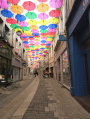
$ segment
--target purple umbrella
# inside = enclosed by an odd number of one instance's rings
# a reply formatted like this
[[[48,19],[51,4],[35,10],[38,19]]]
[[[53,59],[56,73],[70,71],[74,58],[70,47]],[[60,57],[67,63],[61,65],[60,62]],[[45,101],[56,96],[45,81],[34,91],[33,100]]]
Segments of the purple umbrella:
[[[41,37],[42,40],[46,40],[48,38],[46,37]]]
[[[55,32],[57,30],[55,29],[48,29],[48,32]]]
[[[63,0],[52,0],[49,2],[50,6],[50,7],[55,8],[60,8],[62,6],[63,2]]]
[[[30,25],[26,22],[24,21],[20,21],[22,22],[19,22],[19,25],[23,27],[26,26]]]
[[[39,33],[39,31],[37,30],[31,30],[32,33]]]
[[[9,8],[8,7],[8,5],[6,1],[4,0],[0,0],[0,8],[5,9]]]
[[[48,15],[45,13],[40,13],[38,16],[39,19],[43,20],[48,19]]]

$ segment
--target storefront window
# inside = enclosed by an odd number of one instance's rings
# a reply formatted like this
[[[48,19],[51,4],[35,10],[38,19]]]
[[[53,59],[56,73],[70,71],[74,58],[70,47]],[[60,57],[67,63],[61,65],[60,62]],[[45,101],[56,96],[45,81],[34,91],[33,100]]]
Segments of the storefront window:
[[[69,66],[68,55],[67,50],[62,54],[63,68],[63,83],[66,85],[70,87],[70,73]]]

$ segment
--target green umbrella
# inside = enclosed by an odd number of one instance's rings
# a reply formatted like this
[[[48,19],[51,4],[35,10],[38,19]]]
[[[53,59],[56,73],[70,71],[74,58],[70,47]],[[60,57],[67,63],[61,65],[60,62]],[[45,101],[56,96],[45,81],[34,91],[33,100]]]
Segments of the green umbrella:
[[[15,29],[20,28],[18,24],[11,24],[10,27]]]
[[[33,19],[37,18],[37,15],[33,12],[28,12],[24,15],[29,19]]]
[[[46,37],[49,38],[55,38],[53,37]]]
[[[30,46],[30,48],[35,48],[35,46]]]
[[[22,27],[20,28],[24,31],[29,31],[31,29],[28,27]]]
[[[40,30],[41,33],[47,33],[49,31],[47,30]]]

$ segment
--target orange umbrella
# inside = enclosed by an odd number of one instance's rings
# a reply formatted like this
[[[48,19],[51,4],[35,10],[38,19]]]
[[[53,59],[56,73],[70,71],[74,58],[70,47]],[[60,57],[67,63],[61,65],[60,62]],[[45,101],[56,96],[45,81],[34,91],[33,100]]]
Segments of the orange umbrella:
[[[23,8],[21,6],[17,5],[12,5],[11,7],[11,11],[16,14],[20,14],[23,13]]]
[[[48,4],[42,3],[37,6],[37,10],[40,12],[46,12],[50,9],[49,8]]]
[[[35,30],[39,29],[37,28],[39,27],[35,25],[31,25],[30,28],[30,29]]]

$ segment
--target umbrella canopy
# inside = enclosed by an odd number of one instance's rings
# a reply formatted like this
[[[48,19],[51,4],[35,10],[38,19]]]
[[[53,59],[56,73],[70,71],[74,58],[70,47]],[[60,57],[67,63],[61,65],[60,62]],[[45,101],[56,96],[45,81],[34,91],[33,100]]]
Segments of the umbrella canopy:
[[[37,36],[41,35],[38,33],[32,33],[32,35]]]
[[[48,0],[37,0],[40,2],[46,2]]]
[[[36,14],[33,12],[28,12],[24,15],[29,19],[33,19],[37,18],[37,14]]]
[[[10,27],[15,29],[20,28],[18,25],[19,24],[11,24]]]
[[[47,30],[40,30],[41,33],[47,33],[49,31]]]
[[[9,18],[13,17],[13,13],[10,11],[6,9],[2,10],[1,9],[1,14],[5,17]]]
[[[24,31],[29,31],[31,29],[28,27],[22,27],[20,28]]]
[[[20,24],[19,25],[23,27],[24,26],[28,26],[30,24],[26,23],[28,22],[22,21],[18,23]]]
[[[9,2],[13,4],[19,4],[17,3],[21,0],[6,0]]]
[[[48,15],[45,13],[40,13],[38,16],[39,19],[43,20],[48,19]]]
[[[63,0],[52,0],[49,2],[50,6],[50,7],[55,8],[60,8],[62,6],[63,2]]]
[[[60,13],[61,14],[59,10],[52,10],[49,12],[49,16],[54,17],[59,17]]]
[[[39,28],[43,30],[47,29],[49,27],[45,25],[41,25]]]
[[[35,9],[36,8],[35,3],[34,3],[30,1],[27,1],[23,3],[24,10],[25,8],[27,11],[31,11]]]
[[[48,38],[46,37],[41,37],[42,40],[46,40]]]
[[[55,32],[57,30],[55,29],[48,29],[48,32]]]
[[[32,33],[29,29],[28,31],[24,31],[25,35],[30,36],[32,36]]]
[[[54,29],[57,28],[57,25],[55,24],[51,24],[48,26],[50,29]]]
[[[16,14],[20,14],[23,13],[23,8],[21,6],[17,5],[12,5],[11,7],[11,11]]]
[[[49,18],[49,23],[53,24],[57,24],[59,21],[59,19],[57,18],[51,18],[50,20]]]
[[[7,18],[6,21],[7,23],[12,24],[16,24],[17,22],[15,19],[11,18]]]
[[[39,29],[37,28],[39,27],[35,25],[31,25],[30,28],[30,29],[35,30]]]
[[[46,12],[50,9],[49,8],[48,4],[40,3],[42,4],[37,5],[37,10],[40,12]]]
[[[39,23],[41,25],[47,25],[48,23],[48,21],[46,20],[40,20]]]
[[[4,0],[0,0],[0,8],[5,9],[9,8],[8,7],[8,5],[6,1]]]
[[[20,29],[16,29],[13,31],[18,32],[18,31],[22,32],[22,29],[18,28]]]
[[[37,30],[31,30],[32,33],[39,33],[39,31]]]
[[[28,21],[29,25],[37,25],[37,21],[35,20],[30,20]]]
[[[25,21],[26,19],[27,18],[23,15],[19,14],[14,17],[19,21]]]

